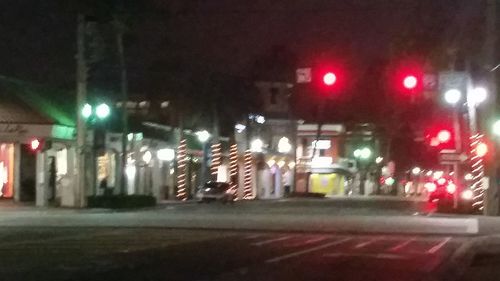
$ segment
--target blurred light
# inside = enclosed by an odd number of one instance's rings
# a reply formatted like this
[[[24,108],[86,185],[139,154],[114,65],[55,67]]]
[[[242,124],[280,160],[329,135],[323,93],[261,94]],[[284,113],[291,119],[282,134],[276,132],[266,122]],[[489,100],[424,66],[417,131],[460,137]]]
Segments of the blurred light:
[[[446,130],[440,130],[437,135],[437,139],[438,139],[440,143],[445,143],[450,141],[451,139],[451,135],[450,131]]]
[[[494,135],[499,136],[500,136],[500,120],[496,120],[498,121],[495,121],[492,127],[493,133]]]
[[[263,150],[264,143],[263,142],[261,139],[255,139],[251,142],[250,149],[253,152],[262,152]]]
[[[355,149],[357,150],[354,150],[353,154],[355,158],[359,158],[361,155],[361,150],[359,149]]]
[[[127,165],[125,171],[126,174],[128,179],[133,179],[135,177],[136,173],[136,169],[135,165]]]
[[[86,103],[85,106],[84,104],[81,110],[81,113],[83,118],[88,119],[92,114],[92,106],[90,104]]]
[[[173,175],[175,171],[174,167],[173,169],[172,167],[169,172],[171,176],[172,175]]]
[[[465,173],[464,179],[468,181],[472,180],[473,179],[473,175],[471,173],[467,173],[466,175]]]
[[[446,191],[450,194],[454,194],[456,192],[457,188],[455,184],[450,182],[446,187]]]
[[[198,138],[199,141],[203,143],[205,143],[210,137],[211,136],[209,132],[205,130],[203,130],[201,131],[195,132],[195,134]]]
[[[314,157],[311,162],[311,166],[318,167],[323,167],[332,165],[333,159],[332,157],[319,156],[321,157]]]
[[[277,162],[273,159],[271,159],[267,161],[267,165],[270,167],[271,167]]]
[[[236,128],[237,133],[239,133],[243,132],[246,128],[247,127],[243,124],[238,123],[238,124],[235,125],[235,130]]]
[[[460,100],[462,95],[460,91],[456,89],[449,89],[449,90],[445,92],[444,97],[445,101],[450,104],[454,105],[455,104]]]
[[[425,189],[430,193],[435,192],[437,188],[436,184],[431,182],[428,182],[424,184]]]
[[[444,173],[443,171],[435,171],[433,174],[433,178],[436,180],[442,177]]]
[[[454,172],[450,172],[449,175],[449,176],[453,176],[455,173]]]
[[[477,87],[473,89],[468,96],[468,102],[472,105],[476,106],[483,102],[487,99],[487,91],[485,88],[481,87]]]
[[[260,115],[256,115],[255,117],[255,121],[260,124],[264,124],[265,122],[265,117]]]
[[[148,150],[149,151],[145,151],[142,156],[142,160],[147,164],[149,164],[152,158],[152,153]]]
[[[433,175],[433,171],[432,170],[428,170],[430,171],[427,171],[426,176],[429,176]]]
[[[403,85],[405,88],[410,90],[415,88],[417,85],[417,78],[415,76],[411,75],[407,76],[406,76],[403,81]]]
[[[173,161],[175,158],[175,153],[174,149],[169,148],[165,148],[163,149],[159,149],[157,152],[157,156],[159,160],[166,161]]]
[[[476,146],[475,150],[478,157],[484,157],[488,152],[488,148],[486,144],[482,142],[479,142]]]
[[[380,157],[380,156],[376,158],[375,161],[378,165],[379,164],[383,161],[383,157]]]
[[[405,185],[405,193],[410,193],[411,189],[412,189],[413,183],[412,181],[408,181]]]
[[[281,168],[287,163],[283,160],[280,161],[276,164]]]
[[[387,177],[389,178],[386,178],[384,182],[386,184],[384,185],[388,185],[390,186],[394,184],[395,183],[395,179],[391,177]]]
[[[331,148],[331,141],[329,140],[317,140],[319,141],[314,140],[312,143],[312,147],[316,147],[316,149],[327,149]]]
[[[288,167],[291,169],[293,169],[295,166],[295,162],[291,161],[293,162],[288,163]]]
[[[278,145],[278,152],[281,153],[289,153],[292,148],[291,144],[290,143],[288,138],[284,137],[283,137],[279,140]]]
[[[440,185],[444,185],[446,183],[446,179],[444,178],[439,178],[437,181],[438,184]]]
[[[110,108],[107,104],[103,103],[100,103],[96,108],[96,116],[100,119],[104,119],[108,117],[110,113]]]
[[[431,137],[430,146],[434,147],[439,146],[440,142],[438,139],[438,138],[433,137],[432,139]]]
[[[372,153],[372,151],[368,148],[366,147],[362,149],[361,152],[360,156],[362,159],[366,159],[370,158],[370,157]]]
[[[32,151],[35,151],[39,149],[41,145],[41,141],[40,140],[35,138],[30,141],[30,147]]]
[[[469,189],[465,190],[461,193],[461,195],[462,199],[466,200],[470,200],[473,199],[473,191]]]
[[[133,133],[129,133],[127,136],[128,141],[132,141],[133,139],[133,135],[134,137]]]
[[[325,85],[330,86],[334,85],[337,79],[336,75],[332,72],[327,72],[323,77],[323,81]]]
[[[421,170],[419,167],[414,167],[412,170],[412,174],[415,175],[416,175],[420,174]]]

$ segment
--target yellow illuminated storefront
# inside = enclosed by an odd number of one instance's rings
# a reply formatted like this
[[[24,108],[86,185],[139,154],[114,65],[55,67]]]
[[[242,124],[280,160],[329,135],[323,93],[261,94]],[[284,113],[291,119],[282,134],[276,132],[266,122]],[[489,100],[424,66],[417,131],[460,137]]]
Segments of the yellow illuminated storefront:
[[[313,173],[310,178],[311,184],[311,192],[318,193],[322,193],[328,195],[344,195],[344,185],[345,179],[344,175],[332,173],[324,174],[317,173]]]

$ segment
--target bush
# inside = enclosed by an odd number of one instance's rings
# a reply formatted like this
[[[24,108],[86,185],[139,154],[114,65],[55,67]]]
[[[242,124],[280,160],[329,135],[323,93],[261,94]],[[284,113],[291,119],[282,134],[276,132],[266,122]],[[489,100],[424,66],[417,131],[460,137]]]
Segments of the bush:
[[[111,196],[88,196],[88,208],[103,208],[118,209],[135,208],[150,207],[156,205],[156,201],[155,197],[148,195],[115,195]]]

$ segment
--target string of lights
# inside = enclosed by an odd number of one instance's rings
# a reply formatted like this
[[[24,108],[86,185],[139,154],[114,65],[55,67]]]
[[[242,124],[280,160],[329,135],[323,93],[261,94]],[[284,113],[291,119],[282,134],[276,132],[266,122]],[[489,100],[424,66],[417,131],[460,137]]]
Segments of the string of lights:
[[[177,163],[178,167],[177,182],[178,186],[177,193],[177,197],[178,199],[183,201],[187,200],[186,178],[187,158],[187,143],[185,139],[183,139],[180,143],[178,148]]]
[[[252,153],[250,150],[246,150],[244,156],[244,195],[243,199],[253,199],[254,197],[252,190]]]
[[[216,177],[217,177],[219,167],[221,164],[221,143],[216,143],[211,146],[212,153],[211,170],[211,174]]]
[[[483,143],[481,142],[483,135],[479,134],[475,134],[470,137],[470,144],[471,166],[472,181],[471,188],[474,194],[473,199],[473,207],[477,208],[478,210],[482,210],[484,207],[484,188],[483,186],[484,168],[482,155],[479,153],[478,147]]]
[[[230,147],[229,157],[230,159],[230,169],[231,189],[236,195],[238,183],[237,177],[238,171],[238,156],[237,152],[238,152],[237,148],[237,144],[232,144]],[[238,196],[234,197],[237,198],[237,197]]]

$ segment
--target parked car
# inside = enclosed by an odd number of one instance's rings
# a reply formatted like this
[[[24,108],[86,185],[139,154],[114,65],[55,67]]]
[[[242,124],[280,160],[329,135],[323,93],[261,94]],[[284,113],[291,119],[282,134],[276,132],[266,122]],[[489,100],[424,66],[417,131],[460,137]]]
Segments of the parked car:
[[[230,184],[225,182],[214,182],[207,182],[202,186],[201,186],[197,194],[197,199],[198,197],[199,202],[205,202],[207,203],[213,201],[220,201],[224,203],[231,202],[235,200],[236,196],[235,192],[231,188]]]

